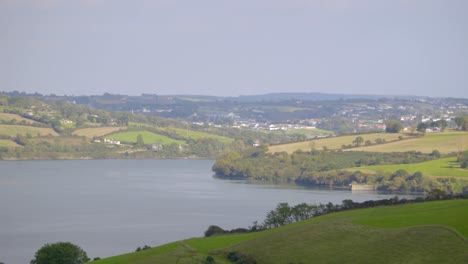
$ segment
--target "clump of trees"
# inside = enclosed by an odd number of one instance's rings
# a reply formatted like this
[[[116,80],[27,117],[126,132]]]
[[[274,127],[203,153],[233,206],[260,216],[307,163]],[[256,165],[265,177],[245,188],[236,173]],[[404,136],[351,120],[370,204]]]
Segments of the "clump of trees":
[[[454,120],[459,130],[468,131],[468,116],[458,116],[460,117],[456,117]]]
[[[416,130],[421,133],[425,133],[427,129],[438,129],[443,132],[448,125],[448,124],[446,120],[437,120],[439,121],[423,122],[419,123],[417,126]]]
[[[42,247],[35,253],[35,258],[29,263],[34,264],[79,264],[88,262],[90,260],[85,251],[83,251],[80,247],[69,242],[59,242],[51,244],[47,244]]]
[[[138,248],[134,251],[137,252],[144,250],[150,249],[151,247],[147,245],[142,246],[144,247],[136,247]]]
[[[256,260],[249,256],[241,252],[236,251],[232,251],[232,252],[227,253],[226,258],[232,262],[236,263],[237,264],[256,264],[257,262]]]
[[[468,168],[468,151],[463,151],[465,152],[461,152],[458,154],[457,161],[458,162],[460,163],[461,168],[465,168],[464,169]]]
[[[224,234],[244,233],[245,233],[249,231],[249,230],[245,228],[238,228],[230,230],[225,230],[220,227],[215,225],[211,225],[204,233],[205,237],[207,237]]]
[[[388,120],[385,124],[386,126],[385,131],[388,133],[396,133],[400,132],[403,128],[403,126],[400,122],[393,120]]]

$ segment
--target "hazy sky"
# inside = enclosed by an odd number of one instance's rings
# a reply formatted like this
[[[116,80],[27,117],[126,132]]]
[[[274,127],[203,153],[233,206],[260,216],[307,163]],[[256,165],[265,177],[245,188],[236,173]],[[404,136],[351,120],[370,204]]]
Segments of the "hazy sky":
[[[0,91],[18,91],[75,95],[111,93],[130,94],[152,93],[161,94],[192,94],[225,95],[256,94],[275,92],[320,92],[353,94],[362,93],[468,97],[468,0],[193,0],[182,1],[176,0],[0,0]]]

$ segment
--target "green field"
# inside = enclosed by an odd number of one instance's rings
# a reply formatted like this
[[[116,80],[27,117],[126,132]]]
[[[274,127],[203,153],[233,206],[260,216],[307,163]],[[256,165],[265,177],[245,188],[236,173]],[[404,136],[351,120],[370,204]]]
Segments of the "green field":
[[[288,134],[294,134],[311,135],[334,135],[334,133],[333,131],[317,129],[311,129],[304,128],[300,129],[289,129],[285,131],[287,135]]]
[[[341,149],[342,145],[347,145],[352,144],[355,139],[360,136],[365,140],[363,141],[370,140],[373,144],[377,138],[385,139],[388,142],[398,140],[399,137],[407,138],[410,137],[406,134],[398,133],[373,133],[371,134],[353,135],[333,137],[294,143],[270,146],[268,150],[272,153],[285,151],[291,154],[292,153],[297,150],[300,149],[304,151],[309,151],[313,147],[318,150],[321,150],[325,147],[330,150],[335,149]]]
[[[153,144],[157,143],[162,144],[170,144],[175,143],[181,145],[187,143],[184,141],[178,140],[170,138],[166,136],[154,133],[147,131],[129,131],[125,132],[121,132],[112,134],[107,136],[106,138],[119,140],[125,142],[136,143],[138,135],[141,134],[143,138],[143,140],[145,144]]]
[[[73,135],[82,136],[89,137],[87,138],[100,137],[115,132],[128,129],[126,128],[128,127],[98,127],[94,128],[88,128],[78,129],[74,131],[73,130]]]
[[[194,238],[161,246],[144,251],[117,256],[93,262],[97,264],[140,263],[202,263],[208,254],[214,256],[218,263],[231,263],[222,257],[228,252],[239,251],[252,257],[259,263],[420,263],[468,263],[468,224],[468,200],[452,200],[392,206],[388,206],[334,213],[274,229],[261,232],[205,238]]]
[[[221,142],[226,143],[230,143],[234,142],[234,138],[225,137],[200,131],[197,131],[186,129],[170,127],[159,127],[147,124],[129,122],[129,126],[145,128],[143,127],[154,128],[161,130],[163,130],[169,133],[178,135],[178,136],[186,138],[190,138],[195,140],[203,138],[208,138],[215,139]]]
[[[203,132],[190,130],[186,129],[176,128],[164,128],[164,130],[173,133],[177,134],[179,136],[186,138],[190,138],[195,140],[203,138],[212,138],[224,143],[231,143],[235,140],[234,139],[226,137],[216,135]]]
[[[419,171],[423,173],[423,175],[443,177],[468,177],[468,170],[460,168],[460,164],[456,163],[457,157],[450,157],[452,158],[447,158],[424,162],[421,163],[409,164],[383,165],[355,167],[347,170],[356,171],[358,170],[363,172],[391,174],[400,169],[405,170],[411,174]]]
[[[3,121],[8,122],[12,120],[16,120],[16,122],[20,122],[23,121],[27,123],[27,124],[40,123],[30,119],[28,119],[16,114],[4,113],[0,113],[0,121]]]
[[[46,128],[29,126],[15,125],[0,125],[0,135],[4,135],[14,137],[18,134],[25,136],[28,134],[32,136],[32,137],[41,136],[48,136],[46,135],[58,136],[58,132],[57,134],[52,128]]]
[[[0,139],[0,147],[9,147],[7,148],[22,147],[19,145],[13,141],[8,139]]]
[[[429,153],[436,149],[443,153],[457,152],[461,151],[468,150],[468,132],[448,132],[444,133],[426,134],[424,137],[408,139],[403,141],[398,141],[385,144],[356,148],[352,151],[386,152],[394,152],[419,151],[425,153]]]

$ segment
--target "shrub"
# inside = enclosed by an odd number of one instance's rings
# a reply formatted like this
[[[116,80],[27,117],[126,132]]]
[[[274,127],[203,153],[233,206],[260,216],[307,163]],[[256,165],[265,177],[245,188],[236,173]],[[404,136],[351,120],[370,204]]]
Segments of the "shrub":
[[[48,264],[52,263],[57,264],[79,264],[87,262],[90,260],[85,252],[78,246],[68,242],[57,242],[59,243],[46,244],[42,247],[35,253],[35,258],[29,263],[34,264]]]

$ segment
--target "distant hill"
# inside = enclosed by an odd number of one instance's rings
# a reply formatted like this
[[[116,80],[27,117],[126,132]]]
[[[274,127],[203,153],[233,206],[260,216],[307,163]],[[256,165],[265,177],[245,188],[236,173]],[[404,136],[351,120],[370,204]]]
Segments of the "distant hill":
[[[276,101],[289,100],[294,99],[294,100],[317,101],[334,101],[338,100],[359,99],[364,99],[377,100],[383,98],[393,99],[398,98],[425,98],[421,96],[408,96],[386,95],[381,95],[347,94],[340,94],[318,93],[267,93],[269,94],[255,95],[242,95],[236,98],[242,101],[270,101],[268,100]]]

